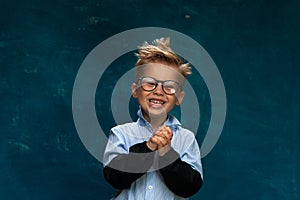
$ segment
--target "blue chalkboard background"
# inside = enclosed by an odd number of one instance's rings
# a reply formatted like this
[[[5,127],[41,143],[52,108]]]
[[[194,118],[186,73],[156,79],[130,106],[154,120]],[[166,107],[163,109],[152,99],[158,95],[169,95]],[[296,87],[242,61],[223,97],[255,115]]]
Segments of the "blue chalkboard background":
[[[299,114],[300,90],[299,40],[300,30],[300,1],[280,1],[206,0],[202,1],[192,0],[118,0],[55,0],[33,1],[0,0],[0,168],[0,199],[16,200],[91,199],[109,199],[114,193],[114,189],[105,182],[102,173],[102,164],[98,161],[86,150],[78,136],[72,116],[72,89],[77,72],[84,59],[95,46],[114,34],[137,27],[163,27],[179,31],[193,38],[205,48],[217,65],[224,81],[227,94],[227,117],[221,137],[212,152],[203,159],[205,182],[201,190],[190,199],[251,200],[293,200],[300,199],[300,158]],[[115,124],[109,109],[111,86],[104,87],[106,82],[117,80],[109,77],[118,77],[125,72],[114,67],[120,64],[130,65],[135,59],[132,53],[117,61],[107,70],[98,86],[103,88],[102,93],[97,95],[96,107],[98,113],[107,113],[107,118],[100,122],[106,131]],[[202,85],[203,89],[197,93],[204,111],[200,128],[204,133],[209,123],[209,99],[205,85],[195,74],[190,77],[191,84]],[[200,143],[204,136],[201,131],[196,135]],[[135,107],[134,101],[130,107]]]

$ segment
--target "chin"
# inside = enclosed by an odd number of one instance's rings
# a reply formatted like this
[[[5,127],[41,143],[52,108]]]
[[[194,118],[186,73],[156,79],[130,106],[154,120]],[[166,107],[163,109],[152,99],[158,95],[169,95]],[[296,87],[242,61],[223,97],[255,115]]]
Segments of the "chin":
[[[148,112],[150,117],[158,118],[167,116],[168,113],[167,113],[166,109],[162,108],[162,109],[149,108]]]

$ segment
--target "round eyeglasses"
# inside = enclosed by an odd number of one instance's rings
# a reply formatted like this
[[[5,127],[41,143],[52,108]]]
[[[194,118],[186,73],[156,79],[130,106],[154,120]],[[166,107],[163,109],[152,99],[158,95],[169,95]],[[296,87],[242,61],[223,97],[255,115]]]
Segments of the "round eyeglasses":
[[[152,77],[145,76],[138,79],[139,86],[143,88],[142,89],[149,92],[155,90],[157,87],[158,83],[161,83],[164,93],[169,94],[167,95],[172,95],[176,93],[181,90],[181,86],[178,82],[171,80],[162,81],[156,80],[156,79]]]

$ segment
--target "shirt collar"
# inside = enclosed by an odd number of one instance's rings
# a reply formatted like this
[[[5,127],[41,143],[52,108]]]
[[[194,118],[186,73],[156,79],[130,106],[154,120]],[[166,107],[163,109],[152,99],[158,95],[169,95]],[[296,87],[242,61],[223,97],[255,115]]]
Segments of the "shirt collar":
[[[180,125],[181,127],[181,124],[178,119],[174,116],[168,114],[168,117],[164,124],[165,125],[171,127],[172,131],[174,129],[177,129]],[[137,114],[139,118],[137,122],[141,125],[143,126],[150,125],[144,117],[142,113],[141,107],[139,107],[139,109],[137,113]]]

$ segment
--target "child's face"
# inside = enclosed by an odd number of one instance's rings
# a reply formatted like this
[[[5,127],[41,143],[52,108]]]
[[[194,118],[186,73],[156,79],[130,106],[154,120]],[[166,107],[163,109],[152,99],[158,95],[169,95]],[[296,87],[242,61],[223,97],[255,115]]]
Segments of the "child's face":
[[[150,63],[143,66],[139,66],[137,69],[137,75],[139,79],[136,83],[132,84],[132,94],[134,98],[137,98],[140,105],[143,111],[144,116],[147,121],[153,121],[150,119],[161,118],[166,118],[167,114],[172,110],[174,106],[180,104],[184,96],[184,92],[182,90],[184,77],[178,72],[175,67],[173,67],[158,63]]]

